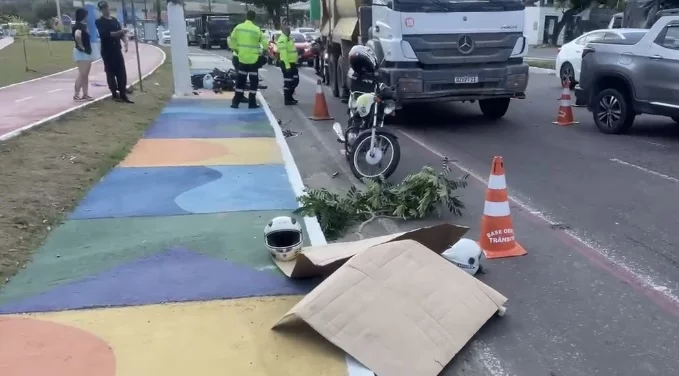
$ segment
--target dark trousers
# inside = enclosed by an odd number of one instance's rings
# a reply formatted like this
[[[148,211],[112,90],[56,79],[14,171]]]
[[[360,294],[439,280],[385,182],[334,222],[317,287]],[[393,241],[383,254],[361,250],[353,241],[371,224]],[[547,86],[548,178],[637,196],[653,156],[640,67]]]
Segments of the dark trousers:
[[[102,56],[103,61],[107,78],[107,82],[109,89],[114,97],[126,98],[127,75],[124,58],[121,52],[119,56],[115,55],[111,56]]]
[[[283,63],[281,67],[283,73],[284,81],[284,100],[287,101],[293,100],[293,95],[295,90],[299,83],[299,74],[298,69],[296,64],[291,64],[290,69],[286,69]]]
[[[249,94],[248,99],[249,107],[257,107],[256,99],[256,95],[259,83],[258,68],[258,64],[245,64],[239,61],[237,72],[238,73],[235,88],[235,94],[232,103],[232,107],[237,107],[240,102],[244,100],[244,93],[248,79],[249,79]]]

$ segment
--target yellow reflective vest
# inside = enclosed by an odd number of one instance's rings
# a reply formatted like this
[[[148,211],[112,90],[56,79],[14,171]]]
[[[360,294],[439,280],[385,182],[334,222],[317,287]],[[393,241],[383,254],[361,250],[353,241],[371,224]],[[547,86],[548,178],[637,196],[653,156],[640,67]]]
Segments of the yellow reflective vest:
[[[298,56],[294,41],[294,40],[282,33],[277,42],[277,46],[279,50],[280,60],[284,65],[285,69],[290,69],[291,64],[297,64],[298,60]]]
[[[245,64],[255,64],[259,58],[261,49],[265,49],[266,45],[262,35],[261,29],[252,22],[248,20],[236,26],[231,33],[230,43],[232,50],[236,52],[240,63]]]

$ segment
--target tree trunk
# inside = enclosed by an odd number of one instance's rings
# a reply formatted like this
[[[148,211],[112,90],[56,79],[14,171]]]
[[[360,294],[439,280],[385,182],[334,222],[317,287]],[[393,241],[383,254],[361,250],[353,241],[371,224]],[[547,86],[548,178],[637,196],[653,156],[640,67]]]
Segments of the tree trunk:
[[[549,45],[556,46],[558,42],[558,38],[565,25],[572,21],[575,15],[583,11],[579,8],[573,8],[575,9],[570,9],[566,11],[561,19],[555,26],[553,32],[549,37]]]
[[[280,9],[281,11],[280,5],[276,6],[267,6],[267,12],[269,16],[269,17],[273,22],[275,31],[276,30],[280,30],[281,28],[280,15]]]

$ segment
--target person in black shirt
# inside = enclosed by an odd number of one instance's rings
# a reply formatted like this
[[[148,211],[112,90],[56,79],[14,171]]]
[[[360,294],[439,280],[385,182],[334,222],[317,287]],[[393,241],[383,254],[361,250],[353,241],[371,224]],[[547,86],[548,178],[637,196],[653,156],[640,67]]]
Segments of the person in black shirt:
[[[103,15],[95,23],[98,30],[101,41],[101,55],[106,72],[108,85],[114,100],[129,103],[133,103],[127,96],[127,76],[124,57],[122,51],[121,40],[124,40],[126,53],[127,51],[127,41],[126,36],[127,30],[122,28],[116,18],[111,16],[107,1],[100,1],[97,6]]]
[[[92,61],[92,51],[89,33],[85,22],[88,12],[82,8],[78,8],[75,13],[75,24],[72,30],[72,34],[75,42],[75,47],[73,53],[73,57],[78,69],[78,75],[76,79],[74,87],[75,91],[73,99],[77,101],[89,101],[94,99],[88,95],[89,83],[88,77],[90,72]],[[81,89],[83,95],[80,96]]]

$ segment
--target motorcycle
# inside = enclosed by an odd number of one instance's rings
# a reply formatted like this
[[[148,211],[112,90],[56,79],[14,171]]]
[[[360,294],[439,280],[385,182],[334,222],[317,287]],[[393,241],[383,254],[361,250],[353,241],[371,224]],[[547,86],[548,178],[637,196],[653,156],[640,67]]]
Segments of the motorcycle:
[[[400,146],[396,136],[384,129],[384,121],[386,116],[394,116],[396,107],[396,97],[393,88],[379,82],[374,77],[371,81],[374,90],[370,92],[352,91],[349,96],[348,107],[349,120],[345,131],[339,123],[333,123],[333,129],[337,136],[337,141],[344,144],[346,157],[349,163],[352,173],[359,179],[370,178],[374,179],[380,176],[387,178],[396,170],[400,160]],[[376,171],[368,172],[359,167],[362,162],[366,163],[369,168],[377,167]],[[390,151],[391,155],[387,156]]]

